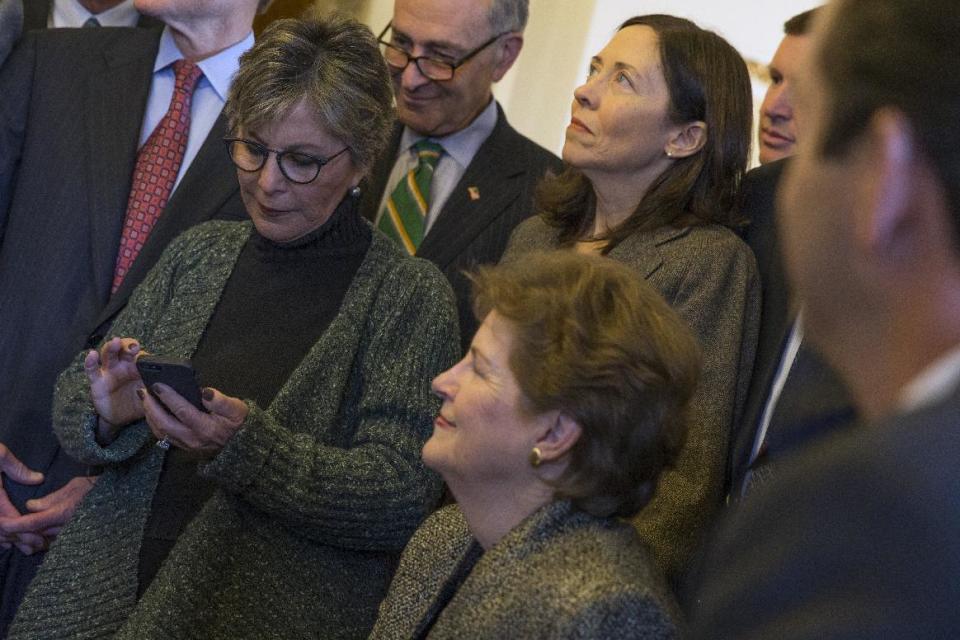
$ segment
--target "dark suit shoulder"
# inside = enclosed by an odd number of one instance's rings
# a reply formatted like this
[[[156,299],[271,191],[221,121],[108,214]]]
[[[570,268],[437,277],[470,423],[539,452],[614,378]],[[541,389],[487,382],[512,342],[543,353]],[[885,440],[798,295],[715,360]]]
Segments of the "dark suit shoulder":
[[[960,413],[960,396],[956,395],[937,406],[822,439],[801,456],[783,464],[775,479],[757,490],[725,524],[707,556],[694,637],[762,638],[768,629],[777,628],[779,638],[858,638],[893,637],[928,638],[952,637],[960,623],[959,594],[960,553],[954,536],[960,528]]]
[[[130,27],[111,27],[98,29],[63,28],[32,31],[24,36],[32,38],[40,46],[67,49],[77,49],[87,51],[92,51],[122,44],[135,48],[141,45],[145,47],[155,46],[160,37],[160,32],[153,30]],[[155,53],[151,48],[150,53]]]

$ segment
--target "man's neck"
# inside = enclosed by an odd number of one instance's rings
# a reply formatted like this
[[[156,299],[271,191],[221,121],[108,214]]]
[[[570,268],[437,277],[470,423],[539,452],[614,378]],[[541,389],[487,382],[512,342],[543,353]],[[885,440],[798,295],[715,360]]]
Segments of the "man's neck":
[[[250,33],[256,8],[242,3],[236,3],[241,6],[230,15],[215,15],[179,20],[175,17],[163,16],[154,16],[166,23],[179,50],[186,60],[197,62],[213,56],[242,40]]]
[[[874,331],[862,327],[861,335],[848,341],[847,345],[837,350],[833,360],[849,387],[861,412],[871,422],[901,410],[905,388],[928,368],[960,345],[960,291],[951,298],[949,293],[941,292],[941,298],[935,301],[901,300],[896,311]]]

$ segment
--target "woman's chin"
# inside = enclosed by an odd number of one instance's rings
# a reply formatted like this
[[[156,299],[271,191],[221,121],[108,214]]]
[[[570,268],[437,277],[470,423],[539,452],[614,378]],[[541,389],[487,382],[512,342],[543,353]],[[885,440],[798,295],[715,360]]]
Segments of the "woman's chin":
[[[423,447],[421,456],[425,466],[437,472],[442,474],[444,454],[443,453],[443,445],[437,441],[436,435],[432,435],[426,442]]]

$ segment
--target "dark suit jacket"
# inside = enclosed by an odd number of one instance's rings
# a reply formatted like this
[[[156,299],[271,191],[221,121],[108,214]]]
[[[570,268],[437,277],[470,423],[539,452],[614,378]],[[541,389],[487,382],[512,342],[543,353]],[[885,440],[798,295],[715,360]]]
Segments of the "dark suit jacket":
[[[111,297],[111,282],[160,32],[156,30],[112,28],[47,30],[27,33],[0,73],[0,241],[0,408],[0,440],[32,468],[48,474],[42,487],[19,487],[5,480],[20,507],[30,495],[48,493],[81,470],[61,456],[50,426],[50,405],[56,376],[89,341],[90,333],[102,334],[169,241],[194,224],[215,217],[239,219],[245,217],[234,170],[221,144],[226,122],[220,117],[179,185],[120,289]]]
[[[761,319],[755,363],[743,419],[733,432],[727,467],[727,491],[732,496],[738,495],[746,474],[757,431],[794,319],[776,224],[776,189],[788,161],[780,161],[756,168],[748,173],[744,182],[743,214],[750,220],[743,237],[756,255],[763,295]],[[771,441],[769,460],[779,458],[826,433],[850,425],[855,419],[845,386],[828,365],[817,356],[807,342],[803,342],[768,428],[768,437]]]
[[[0,66],[2,66],[7,56],[15,43],[19,38],[21,31],[23,15],[23,11],[20,0],[0,0]]]
[[[674,621],[675,605],[661,577],[654,569],[649,553],[630,526],[617,520],[592,517],[564,501],[556,501],[536,511],[484,552],[471,533],[458,505],[449,505],[428,518],[409,541],[370,638],[374,640],[425,638],[439,639],[562,638],[636,638],[664,640],[679,637]]]
[[[23,30],[25,32],[31,30],[46,29],[54,0],[23,0],[23,11],[24,15]],[[151,17],[141,15],[137,25],[139,27],[162,28],[163,23]]]
[[[960,627],[960,545],[957,540],[960,518],[960,390],[955,390],[950,398],[934,406],[826,438],[802,458],[783,465],[772,483],[759,489],[726,524],[708,554],[706,583],[693,617],[694,639],[864,640],[909,638],[915,640],[955,638]]]
[[[559,172],[562,163],[556,156],[520,134],[510,126],[498,104],[496,126],[480,148],[417,251],[416,255],[433,261],[449,279],[457,297],[461,335],[464,351],[468,347],[478,325],[472,311],[469,282],[462,272],[480,265],[499,262],[513,228],[533,213],[533,194],[536,184],[549,168]],[[403,126],[398,123],[387,149],[375,165],[363,189],[361,213],[372,221],[376,219],[384,191],[395,186],[386,184],[396,159]],[[469,196],[467,187],[477,187],[481,197],[473,201]]]

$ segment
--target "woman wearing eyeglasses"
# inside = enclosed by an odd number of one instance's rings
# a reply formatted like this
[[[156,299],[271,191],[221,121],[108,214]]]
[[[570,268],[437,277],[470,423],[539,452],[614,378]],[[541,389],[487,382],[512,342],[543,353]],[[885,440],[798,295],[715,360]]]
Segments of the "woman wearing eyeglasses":
[[[243,58],[226,106],[233,135],[227,140],[251,223],[213,222],[189,230],[169,247],[112,328],[118,337],[77,358],[59,380],[54,405],[56,430],[66,451],[105,470],[46,559],[19,614],[11,637],[95,637],[158,638],[199,637],[366,637],[401,549],[439,496],[439,479],[424,468],[419,456],[440,402],[430,394],[429,380],[456,361],[459,349],[455,306],[446,279],[429,263],[409,257],[357,215],[357,184],[384,145],[393,115],[389,77],[373,35],[357,22],[343,18],[275,22]],[[204,413],[162,383],[145,389],[134,362],[143,352],[192,360],[202,386]]]

